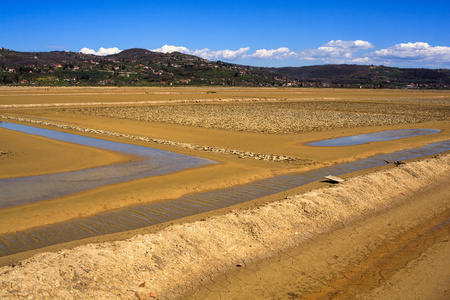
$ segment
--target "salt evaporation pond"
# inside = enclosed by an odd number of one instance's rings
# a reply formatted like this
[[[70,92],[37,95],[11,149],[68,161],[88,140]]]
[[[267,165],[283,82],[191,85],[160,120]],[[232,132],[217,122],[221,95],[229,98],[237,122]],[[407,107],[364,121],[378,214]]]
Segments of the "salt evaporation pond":
[[[350,136],[323,140],[309,143],[306,145],[312,146],[329,147],[346,146],[350,146],[363,144],[372,142],[396,140],[406,138],[438,133],[441,130],[433,129],[403,129],[399,130],[395,130],[379,132],[367,134],[356,135]]]
[[[0,122],[0,127],[3,128],[72,143],[138,156],[139,160],[134,162],[117,164],[106,166],[45,175],[0,179],[0,208],[10,207],[59,197],[98,187],[141,178],[166,174],[189,168],[198,167],[216,162],[202,158],[141,146],[104,140],[56,131],[6,122]]]
[[[323,178],[328,175],[338,176],[343,174],[379,166],[386,164],[384,160],[397,161],[405,160],[438,153],[450,150],[450,140],[434,143],[420,148],[408,149],[388,154],[383,154],[356,161],[296,174],[284,175],[256,181],[251,183],[212,191],[188,195],[175,199],[141,205],[136,205],[113,211],[104,212],[93,216],[25,230],[17,232],[0,235],[0,257],[31,250],[96,236],[126,231],[146,227],[180,218],[218,209],[249,201],[291,189]]]

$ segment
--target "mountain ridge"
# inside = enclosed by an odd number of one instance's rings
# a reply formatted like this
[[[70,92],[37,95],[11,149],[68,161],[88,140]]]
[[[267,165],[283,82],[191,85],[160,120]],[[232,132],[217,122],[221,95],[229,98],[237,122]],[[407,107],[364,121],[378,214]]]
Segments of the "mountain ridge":
[[[249,66],[217,61],[211,61],[196,56],[178,52],[164,53],[138,48],[127,49],[115,54],[103,56],[78,52],[62,51],[36,52],[21,52],[0,48],[0,85],[30,84],[37,85],[186,85],[263,86],[304,86],[327,87],[408,88],[448,88],[450,84],[450,69],[403,68],[367,65],[332,64],[296,67],[282,67],[274,68]]]

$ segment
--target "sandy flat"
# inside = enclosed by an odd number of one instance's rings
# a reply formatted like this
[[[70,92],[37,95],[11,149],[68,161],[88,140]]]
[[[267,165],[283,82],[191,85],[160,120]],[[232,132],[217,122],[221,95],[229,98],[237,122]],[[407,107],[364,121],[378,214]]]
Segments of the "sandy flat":
[[[0,280],[2,297],[19,299],[34,295],[44,298],[61,298],[136,299],[137,295],[148,298],[153,290],[162,299],[171,299],[176,296],[217,298],[225,291],[267,296],[276,295],[286,299],[345,293],[334,286],[352,286],[345,278],[358,275],[358,266],[366,264],[383,275],[383,265],[369,265],[380,253],[395,254],[398,244],[389,244],[399,232],[414,236],[435,225],[448,213],[448,203],[434,194],[442,196],[442,186],[448,183],[448,156],[439,157],[395,168],[390,165],[348,176],[356,178],[333,187],[326,183],[319,182],[234,207],[211,212],[131,232],[79,241],[0,259],[2,266]],[[96,189],[43,202],[0,210],[0,234],[65,221],[131,205],[171,199],[187,194],[223,188],[281,174],[299,172],[446,140],[450,137],[450,95],[448,91],[292,89],[273,89],[217,88],[216,95],[207,94],[208,88],[54,88],[0,88],[0,113],[2,120],[157,148],[216,160],[218,164]],[[44,174],[108,164],[130,158],[106,151],[56,142],[1,130],[2,141],[0,145],[3,177]],[[345,289],[355,295],[378,299],[382,295],[397,295],[407,291],[436,298],[442,295],[445,282],[428,278],[430,290],[424,288],[410,289],[425,277],[401,274],[427,274],[444,255],[447,250],[445,241],[438,236],[423,243],[431,246],[409,252],[417,254],[404,257],[403,264],[381,279],[371,275],[354,286],[367,286],[371,289]],[[306,143],[328,138],[407,128],[429,128],[442,130],[437,134],[340,148],[310,147]],[[287,132],[256,132],[249,126],[230,128],[222,126],[218,105],[226,105],[226,109],[242,107],[243,125],[265,121],[264,116],[252,119],[252,114],[261,112],[272,117],[269,107],[289,111],[291,119],[284,122]],[[140,120],[139,104],[144,106],[149,115],[153,110],[147,102],[185,100],[177,105],[211,105],[207,120],[197,119],[178,111],[172,119]],[[346,114],[335,113],[336,119],[321,120],[329,113],[304,115],[316,129],[304,132],[294,120],[301,101],[317,101],[317,110],[349,109],[359,116],[350,124],[345,123]],[[301,258],[312,263],[306,266],[298,265],[292,255],[279,254],[308,248],[316,254]],[[101,115],[105,108],[116,107],[115,112],[120,111],[119,103],[130,107],[131,117]],[[287,277],[268,275],[264,264],[282,274],[293,273]],[[323,268],[308,277],[302,268],[319,268],[323,264]],[[270,104],[262,111],[251,106],[259,101]],[[273,287],[262,290],[258,280],[272,283]],[[161,106],[157,113],[176,112],[170,107]],[[329,244],[341,248],[338,254],[327,251]],[[271,160],[273,156],[294,158],[290,161]],[[241,276],[249,276],[244,293]],[[146,142],[129,137],[146,137],[155,141]],[[293,275],[305,280],[301,284],[290,279]],[[396,113],[402,114],[403,122],[396,122]],[[354,247],[348,247],[347,238],[352,238]],[[391,217],[401,223],[386,222]],[[397,109],[384,111],[390,104]],[[335,127],[325,128],[328,120]],[[90,104],[77,107],[70,103]],[[278,121],[267,117],[269,124]],[[145,280],[146,288],[138,287]],[[281,268],[277,256],[283,261]],[[436,201],[431,207],[428,201]]]
[[[108,165],[129,161],[134,159],[132,156],[96,148],[58,141],[38,136],[0,128],[0,136],[1,142],[0,147],[3,153],[0,157],[0,162],[2,166],[0,169],[0,178],[6,178],[47,174],[63,172]]]

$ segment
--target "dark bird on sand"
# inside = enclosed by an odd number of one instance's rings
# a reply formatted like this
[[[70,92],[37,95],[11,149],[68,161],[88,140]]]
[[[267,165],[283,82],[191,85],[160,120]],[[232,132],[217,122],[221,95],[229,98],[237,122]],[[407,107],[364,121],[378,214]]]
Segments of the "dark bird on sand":
[[[384,160],[387,164],[391,163],[397,165],[395,166],[399,166],[401,164],[406,164],[406,162],[400,161],[392,161]]]

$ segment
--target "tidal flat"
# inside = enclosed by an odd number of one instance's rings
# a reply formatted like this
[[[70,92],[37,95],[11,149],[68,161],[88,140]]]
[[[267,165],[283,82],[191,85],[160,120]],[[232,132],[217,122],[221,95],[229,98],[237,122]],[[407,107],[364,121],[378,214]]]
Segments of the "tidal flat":
[[[269,88],[215,88],[215,94],[204,88],[0,88],[0,114],[3,120],[66,132],[161,149],[217,161],[217,164],[112,185],[40,202],[0,210],[0,234],[23,230],[91,216],[132,205],[162,202],[185,195],[221,189],[279,175],[303,172],[402,150],[420,147],[449,140],[450,93],[446,91],[375,90]],[[46,258],[65,255],[76,246],[113,248],[117,251],[132,251],[125,257],[139,257],[144,269],[134,268],[136,276],[117,283],[113,292],[100,289],[97,293],[88,285],[78,290],[73,284],[84,284],[69,273],[59,273],[61,283],[56,295],[67,295],[77,290],[75,298],[104,297],[120,294],[128,298],[137,297],[126,290],[125,285],[140,281],[154,282],[153,286],[138,291],[144,295],[154,288],[163,299],[188,292],[185,288],[195,290],[211,270],[202,263],[205,256],[194,257],[192,251],[204,244],[213,246],[217,236],[206,233],[206,221],[221,216],[233,217],[243,209],[257,209],[263,205],[278,207],[278,200],[319,189],[326,194],[339,187],[326,182],[316,181],[304,186],[235,206],[193,216],[130,232],[94,238],[1,258],[3,266],[2,290],[7,291],[7,297],[19,298],[34,291],[31,286],[21,286],[21,293],[11,283],[23,278],[14,268],[28,272],[26,265],[39,257],[41,267],[55,262]],[[75,147],[1,129],[0,162],[9,167],[0,169],[1,178],[55,173],[67,169],[73,170],[131,159],[88,147]],[[394,167],[390,164],[346,175],[350,178],[385,170],[408,173],[426,184],[417,189],[410,186],[418,183],[411,178],[401,182],[402,174],[387,175],[391,180],[377,181],[377,190],[384,191],[388,203],[404,203],[402,193],[412,197],[421,189],[432,188],[434,182],[448,182],[449,178],[435,174],[445,174],[448,162],[439,157],[433,172],[411,170],[409,165]],[[275,237],[279,233],[245,221],[232,230],[249,232],[253,236],[243,238],[248,248],[255,240],[270,251],[264,254],[258,251],[234,253],[248,257],[241,262],[228,258],[214,262],[217,277],[237,263],[247,266],[281,250],[299,246],[307,241],[314,241],[315,236],[303,236],[288,245],[273,248],[273,243],[263,234],[271,232]],[[391,130],[424,128],[440,130],[438,133],[406,138],[394,141],[382,141],[336,148],[307,146],[309,142]],[[382,213],[382,209],[359,210],[368,200],[358,198],[358,194],[376,195],[368,184],[358,187],[359,192],[344,200],[337,194],[323,200],[320,205],[339,201],[354,205],[356,215],[345,216],[340,209],[318,215],[322,221],[313,218],[309,232],[333,232],[333,228],[323,227],[329,218],[344,223],[358,218],[364,220],[368,215]],[[175,249],[187,241],[195,248],[189,250],[191,262],[204,267],[183,286],[157,283],[156,274],[164,279],[164,273],[154,271],[155,263],[163,270],[165,262],[187,255],[186,248]],[[138,244],[136,235],[168,237],[167,232],[180,227],[185,232],[173,240],[167,239],[167,246],[174,246],[166,258],[150,244],[134,249],[126,247]],[[91,263],[109,265],[98,254],[86,254]],[[31,271],[31,277],[52,281],[56,278]],[[237,241],[230,238],[224,251],[232,254]],[[407,189],[402,192],[389,194],[389,187],[399,185]],[[111,256],[126,264],[131,263],[118,253]],[[179,283],[184,280],[181,275],[194,266],[182,265],[187,268],[179,271]],[[110,277],[99,274],[95,275],[99,284]],[[292,233],[301,232],[294,228],[277,228]],[[203,235],[208,240],[197,244],[198,234]],[[199,230],[188,230],[189,224],[198,224]],[[84,268],[80,260],[72,258],[77,267]],[[271,215],[265,215],[260,221],[270,222]],[[307,292],[294,290],[290,293],[301,295]],[[138,255],[141,251],[148,254],[148,259]],[[148,137],[147,141],[129,137]],[[73,128],[93,129],[81,132]],[[60,164],[54,159],[58,156],[64,163]],[[100,132],[119,133],[107,136]],[[426,160],[420,167],[427,170]],[[90,271],[83,275],[89,281]],[[445,203],[442,211],[449,213]],[[217,299],[219,294],[207,296]],[[296,226],[303,222],[297,218]],[[43,294],[42,299],[52,295]]]

